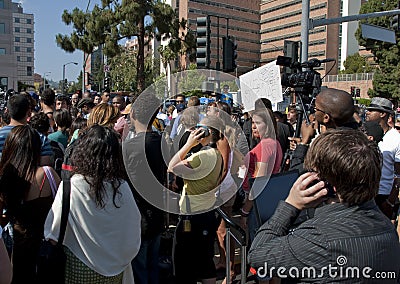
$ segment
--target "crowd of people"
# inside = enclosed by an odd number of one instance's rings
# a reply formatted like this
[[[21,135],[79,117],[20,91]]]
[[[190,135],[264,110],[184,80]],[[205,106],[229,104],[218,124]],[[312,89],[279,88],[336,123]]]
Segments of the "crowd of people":
[[[400,277],[398,206],[400,163],[400,129],[395,119],[393,105],[388,99],[375,97],[367,108],[365,122],[361,118],[352,98],[347,92],[335,89],[323,89],[310,104],[309,124],[297,120],[297,109],[295,105],[288,106],[287,114],[272,110],[271,102],[265,98],[256,99],[253,110],[243,113],[239,120],[232,114],[233,100],[224,86],[224,94],[203,108],[197,96],[176,95],[175,104],[167,107],[152,93],[128,99],[116,94],[111,101],[109,92],[93,97],[88,93],[56,96],[53,90],[46,89],[36,98],[27,93],[14,94],[8,100],[1,117],[0,140],[0,207],[2,211],[0,231],[0,283],[37,283],[36,272],[37,255],[43,239],[58,242],[62,210],[63,180],[69,180],[71,187],[69,216],[63,246],[67,257],[65,283],[123,283],[154,284],[163,283],[160,272],[161,236],[174,224],[174,240],[170,247],[174,284],[216,283],[217,269],[228,270],[232,282],[238,272],[235,268],[235,242],[231,240],[230,255],[225,255],[226,223],[216,212],[219,207],[230,219],[237,213],[240,217],[240,225],[249,235],[249,263],[258,283],[277,283],[288,276],[278,270],[269,270],[264,266],[302,269],[312,267],[321,272],[314,275],[289,275],[290,279],[299,282],[333,282],[363,283],[365,279],[347,275],[333,276],[323,268],[335,263],[339,257],[346,256],[350,266],[370,267],[373,272],[395,272],[394,284]],[[300,174],[286,199],[280,202],[273,216],[260,227],[255,220],[253,181],[261,177],[269,177],[287,170],[296,170]],[[164,208],[166,191],[177,194],[176,211]],[[215,260],[215,243],[221,256]],[[295,137],[296,128],[301,137]],[[168,214],[177,218],[166,218]]]

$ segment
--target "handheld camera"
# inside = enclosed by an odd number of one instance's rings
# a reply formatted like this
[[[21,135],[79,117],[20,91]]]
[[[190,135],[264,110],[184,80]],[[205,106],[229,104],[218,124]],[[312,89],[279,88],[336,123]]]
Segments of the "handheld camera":
[[[198,128],[202,129],[203,134],[202,134],[200,138],[204,138],[210,136],[210,131],[208,127],[204,125],[198,124],[197,124],[195,128],[196,129],[200,129]]]

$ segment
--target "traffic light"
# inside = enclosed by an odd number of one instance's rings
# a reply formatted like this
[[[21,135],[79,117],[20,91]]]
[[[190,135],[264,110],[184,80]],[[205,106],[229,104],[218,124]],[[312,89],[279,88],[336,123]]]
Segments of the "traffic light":
[[[205,17],[197,17],[197,36],[196,43],[197,41],[196,58],[197,68],[204,68],[209,69],[211,60],[210,56],[211,50],[211,30],[210,17],[209,16]]]
[[[351,96],[354,97],[355,95],[355,91],[356,87],[355,86],[351,86]]]
[[[223,71],[226,72],[233,72],[237,66],[236,62],[237,56],[237,44],[235,40],[231,38],[229,38],[223,37]]]
[[[93,85],[94,83],[93,75],[91,73],[87,73],[87,79],[88,85]]]
[[[399,29],[399,15],[394,15],[391,20],[391,27],[394,31],[398,31]]]
[[[299,42],[295,41],[284,40],[284,56],[286,57],[290,57],[291,59],[291,63],[293,63],[298,62],[299,58],[298,52],[299,48]],[[289,74],[295,73],[296,71],[289,67],[284,67],[284,73]]]
[[[110,89],[110,85],[111,81],[110,83],[110,77],[105,77],[104,80],[104,89]]]
[[[360,97],[360,88],[356,88],[356,97]]]

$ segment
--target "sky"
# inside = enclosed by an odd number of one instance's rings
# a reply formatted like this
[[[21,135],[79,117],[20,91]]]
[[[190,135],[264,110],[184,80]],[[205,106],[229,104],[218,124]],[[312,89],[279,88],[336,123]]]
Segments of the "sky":
[[[35,32],[35,73],[42,75],[46,72],[46,78],[56,81],[62,81],[63,65],[73,61],[79,65],[71,64],[65,65],[65,76],[68,81],[76,81],[83,67],[83,53],[77,49],[74,53],[68,53],[57,46],[55,38],[58,33],[69,35],[72,31],[72,25],[68,26],[62,21],[61,17],[64,10],[72,11],[76,7],[82,10],[85,10],[89,0],[57,0],[53,1],[45,0],[13,0],[13,2],[18,2],[22,4],[24,13],[33,14],[35,24],[34,28]],[[94,4],[100,1],[91,1],[90,11]]]

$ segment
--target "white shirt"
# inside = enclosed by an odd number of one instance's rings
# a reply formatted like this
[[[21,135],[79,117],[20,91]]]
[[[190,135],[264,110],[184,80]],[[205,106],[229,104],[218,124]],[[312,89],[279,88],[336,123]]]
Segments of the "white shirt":
[[[378,143],[379,148],[382,153],[383,157],[382,173],[381,176],[379,188],[379,194],[385,195],[389,195],[392,189],[394,177],[395,171],[394,173],[394,168],[395,162],[400,162],[400,133],[396,129],[392,128],[385,134],[382,141]]]
[[[103,182],[107,192],[104,197],[105,208],[97,207],[93,197],[89,192],[89,185],[82,175],[76,174],[71,177],[71,195],[70,210],[63,244],[70,249],[73,254],[91,269],[104,276],[114,276],[124,271],[123,283],[134,283],[131,267],[131,262],[138,252],[140,247],[141,227],[141,216],[127,182],[123,181],[118,189],[120,193],[116,195],[115,202],[119,208],[115,207],[112,201],[112,188],[111,183]],[[52,239],[57,241],[59,235],[62,207],[63,183],[60,183],[55,199],[47,217],[44,227],[44,235],[46,239]]]

